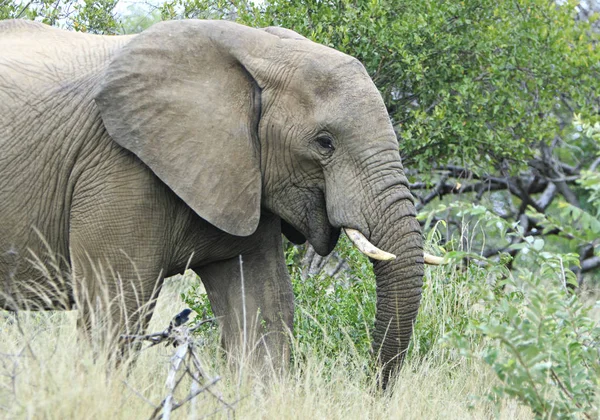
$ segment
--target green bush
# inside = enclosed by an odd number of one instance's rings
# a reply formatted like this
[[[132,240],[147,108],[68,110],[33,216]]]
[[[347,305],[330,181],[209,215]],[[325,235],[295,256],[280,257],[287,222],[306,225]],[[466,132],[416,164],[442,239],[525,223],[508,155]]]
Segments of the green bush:
[[[583,416],[590,418],[598,418],[598,398],[600,371],[600,328],[589,316],[590,308],[583,305],[578,296],[569,292],[566,286],[566,278],[560,275],[542,277],[542,271],[556,269],[556,264],[566,263],[561,256],[549,255],[540,255],[540,272],[506,282],[506,286],[512,286],[516,291],[489,303],[491,308],[482,318],[472,323],[474,330],[493,341],[484,347],[482,358],[494,369],[502,383],[495,391],[498,396],[507,395],[517,398],[529,406],[537,416],[545,418],[558,418]]]
[[[334,360],[342,353],[352,355],[354,361],[360,364],[370,364],[371,341],[370,332],[373,327],[375,316],[375,280],[369,260],[353,247],[345,237],[340,240],[336,249],[351,265],[349,276],[344,278],[335,278],[320,274],[303,280],[297,262],[304,250],[293,246],[287,247],[286,258],[292,281],[295,299],[294,334],[293,358],[300,361],[304,354],[318,354],[321,358]],[[208,299],[203,287],[199,283],[181,296],[187,305],[203,318],[213,316]],[[206,337],[213,337],[219,333],[212,324],[200,332]]]
[[[304,353],[312,353],[316,350],[321,357],[334,360],[341,354],[351,354],[354,361],[360,364],[370,364],[371,342],[370,332],[373,328],[375,316],[375,281],[370,262],[343,236],[336,248],[340,255],[349,262],[351,269],[348,276],[336,278],[321,274],[302,280],[296,265],[289,265],[292,279],[296,305],[294,324],[294,331],[296,339],[295,351],[296,357]],[[288,252],[288,262],[294,253],[299,252],[297,248],[291,248]]]
[[[600,393],[600,327],[591,315],[591,305],[584,303],[578,294],[573,292],[573,285],[577,285],[576,277],[570,268],[579,265],[579,256],[575,254],[560,254],[546,251],[544,240],[529,236],[513,243],[527,259],[510,271],[503,269],[502,264],[511,258],[505,255],[500,262],[479,258],[479,265],[488,273],[484,282],[475,282],[470,284],[472,295],[461,300],[462,312],[454,315],[454,327],[444,338],[446,347],[468,358],[482,360],[493,368],[501,383],[494,388],[494,397],[511,396],[529,406],[539,418],[575,418],[580,417],[597,418]],[[497,229],[499,236],[512,237],[522,235],[522,230],[516,229],[501,218],[479,208],[458,204],[451,207],[466,216],[475,214],[486,230]],[[457,263],[472,254],[460,250],[449,253]],[[473,310],[467,306],[476,296],[484,310]],[[466,317],[466,322],[456,322],[462,317]],[[456,291],[456,283],[448,286]]]

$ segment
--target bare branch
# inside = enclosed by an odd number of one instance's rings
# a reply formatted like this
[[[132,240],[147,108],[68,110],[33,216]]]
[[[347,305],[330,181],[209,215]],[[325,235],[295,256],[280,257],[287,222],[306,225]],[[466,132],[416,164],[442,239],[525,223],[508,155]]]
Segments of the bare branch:
[[[206,391],[216,399],[224,407],[221,409],[233,410],[233,404],[226,402],[221,395],[212,391],[211,387],[219,381],[220,377],[209,379],[202,367],[196,352],[197,343],[193,337],[193,333],[206,323],[215,322],[214,318],[202,320],[191,327],[185,325],[192,310],[186,309],[173,318],[168,327],[163,332],[143,335],[122,335],[121,339],[128,341],[146,341],[150,342],[149,348],[161,343],[177,345],[176,353],[171,357],[169,370],[165,384],[167,391],[166,396],[158,406],[150,402],[133,389],[137,395],[153,406],[154,410],[150,417],[152,419],[169,419],[172,412]],[[187,377],[192,377],[192,387],[187,396],[182,401],[176,402],[174,396],[176,391]],[[209,382],[202,383],[201,379],[205,379]]]
[[[550,182],[540,197],[536,201],[537,206],[542,209],[546,210],[553,200],[557,192],[557,188],[555,184]]]
[[[581,263],[581,272],[588,272],[598,268],[600,268],[600,257],[596,256],[583,260]]]
[[[590,171],[595,171],[596,169],[600,164],[600,157],[599,157],[590,165],[589,170]]]
[[[436,186],[426,197],[422,199],[420,205],[417,205],[417,210],[418,210],[430,202],[437,197],[441,195],[442,189],[443,191],[445,184],[446,186],[445,181],[448,179],[449,175],[445,174],[447,175],[442,176],[442,177]]]

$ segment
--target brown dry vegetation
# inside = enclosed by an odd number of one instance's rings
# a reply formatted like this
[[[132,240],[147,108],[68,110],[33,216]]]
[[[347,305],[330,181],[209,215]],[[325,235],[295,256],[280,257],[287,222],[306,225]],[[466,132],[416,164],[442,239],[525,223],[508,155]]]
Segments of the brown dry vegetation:
[[[237,374],[231,372],[219,355],[216,343],[202,347],[204,367],[212,376],[220,375],[223,379],[212,389],[221,393],[226,401],[235,403],[235,414],[227,410],[211,395],[204,393],[174,413],[172,418],[195,418],[210,415],[220,418],[329,418],[333,419],[364,418],[476,418],[504,418],[509,419],[532,418],[530,411],[511,400],[502,401],[500,412],[486,396],[497,380],[489,368],[482,363],[460,361],[449,364],[445,358],[434,356],[424,362],[411,361],[404,367],[397,385],[386,394],[373,392],[373,381],[362,371],[347,367],[355,365],[344,361],[350,356],[341,356],[332,370],[315,356],[294,367],[283,377],[266,383],[247,372],[240,383]],[[127,419],[148,418],[166,394],[165,383],[173,347],[160,345],[142,352],[136,364],[129,369],[109,370],[101,357],[95,360],[94,353],[86,342],[78,339],[74,312],[21,312],[17,316],[4,312],[0,321],[2,336],[0,344],[0,416],[6,418],[85,419]],[[186,283],[180,279],[168,281],[162,293],[149,331],[162,331],[172,317],[184,307],[179,296]]]

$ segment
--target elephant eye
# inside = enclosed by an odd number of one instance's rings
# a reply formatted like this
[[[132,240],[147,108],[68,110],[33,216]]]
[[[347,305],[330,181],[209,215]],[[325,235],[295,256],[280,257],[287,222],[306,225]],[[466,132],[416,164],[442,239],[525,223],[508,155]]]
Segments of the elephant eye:
[[[318,136],[316,140],[319,145],[320,146],[325,149],[326,149],[330,152],[334,151],[335,149],[331,137],[327,136]]]

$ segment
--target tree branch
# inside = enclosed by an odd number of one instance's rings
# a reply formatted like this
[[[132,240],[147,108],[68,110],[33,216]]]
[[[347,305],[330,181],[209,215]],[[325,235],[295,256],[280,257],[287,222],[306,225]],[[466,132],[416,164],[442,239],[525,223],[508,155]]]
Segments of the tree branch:
[[[596,256],[586,259],[581,262],[581,272],[583,273],[587,272],[600,268],[600,257]]]

